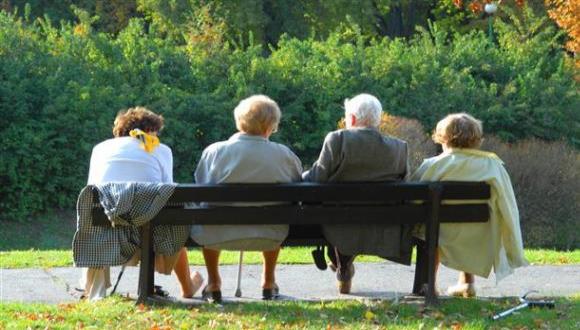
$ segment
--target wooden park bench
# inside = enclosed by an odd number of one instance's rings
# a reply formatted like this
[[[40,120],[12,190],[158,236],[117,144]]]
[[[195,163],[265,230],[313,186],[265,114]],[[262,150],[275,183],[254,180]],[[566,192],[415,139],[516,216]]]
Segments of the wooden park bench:
[[[351,183],[329,184],[305,183],[277,184],[245,184],[213,185],[179,184],[167,204],[152,221],[142,227],[141,236],[142,254],[138,290],[138,302],[146,302],[154,293],[154,262],[152,242],[152,227],[162,225],[205,224],[219,225],[246,224],[290,224],[290,233],[282,246],[323,246],[327,243],[319,230],[308,230],[308,226],[315,229],[320,225],[333,224],[354,224],[362,226],[370,224],[424,224],[426,228],[426,241],[418,245],[414,284],[412,292],[416,294],[425,293],[426,304],[437,304],[437,297],[435,291],[435,257],[440,223],[485,222],[489,219],[488,204],[472,201],[490,199],[490,188],[486,183],[474,182],[421,182],[415,183],[387,182],[383,183]],[[192,209],[175,206],[188,202],[284,202],[279,205],[257,206],[214,206]],[[93,225],[111,226],[102,209],[96,206],[93,210]],[[442,204],[442,200],[462,201],[461,204]]]

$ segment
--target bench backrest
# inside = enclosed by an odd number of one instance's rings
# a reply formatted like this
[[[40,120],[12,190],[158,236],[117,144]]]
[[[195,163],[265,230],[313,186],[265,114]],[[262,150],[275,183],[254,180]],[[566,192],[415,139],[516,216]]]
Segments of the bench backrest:
[[[328,184],[308,183],[268,184],[238,184],[216,185],[182,184],[177,186],[166,207],[152,220],[152,224],[339,224],[422,223],[427,215],[433,200],[461,201],[466,203],[449,205],[444,203],[439,209],[440,222],[486,222],[490,216],[487,204],[473,202],[473,200],[485,200],[490,198],[489,184],[478,182],[384,182],[379,183],[332,183]],[[276,202],[283,203],[278,205],[235,207],[211,204],[213,202],[243,202],[247,203]],[[97,225],[105,225],[109,224],[101,208],[97,207],[93,210],[93,223]],[[202,203],[211,203],[208,207],[188,209],[182,207],[183,203]]]

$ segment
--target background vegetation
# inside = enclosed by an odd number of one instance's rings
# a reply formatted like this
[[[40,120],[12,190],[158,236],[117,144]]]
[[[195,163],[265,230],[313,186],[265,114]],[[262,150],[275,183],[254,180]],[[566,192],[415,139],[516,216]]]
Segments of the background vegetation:
[[[311,1],[145,1],[31,1],[26,8],[23,1],[1,1],[0,21],[0,135],[0,218],[4,221],[23,221],[53,208],[72,210],[78,192],[86,181],[91,146],[111,136],[111,123],[118,110],[140,104],[166,116],[166,129],[160,138],[174,150],[176,182],[189,182],[201,151],[210,143],[226,138],[235,131],[231,111],[239,100],[254,93],[264,93],[278,101],[283,111],[282,127],[274,139],[290,146],[307,165],[316,158],[325,133],[335,128],[342,114],[343,99],[364,91],[376,94],[393,118],[399,136],[412,140],[414,164],[435,152],[427,133],[441,117],[450,112],[467,111],[484,121],[486,132],[496,136],[488,146],[504,158],[516,186],[527,246],[545,246],[573,249],[579,246],[575,233],[580,228],[578,179],[580,136],[580,105],[574,60],[563,48],[571,37],[550,20],[541,0],[519,8],[513,1],[504,4],[495,20],[495,36],[491,39],[484,31],[486,17],[446,1],[362,1],[357,6],[349,1],[326,1],[314,6]]]

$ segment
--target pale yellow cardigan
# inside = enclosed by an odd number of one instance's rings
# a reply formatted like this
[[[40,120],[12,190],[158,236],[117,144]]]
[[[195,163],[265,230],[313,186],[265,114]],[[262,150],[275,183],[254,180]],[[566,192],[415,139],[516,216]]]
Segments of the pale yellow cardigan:
[[[485,223],[442,224],[440,230],[439,243],[441,263],[449,267],[484,277],[488,277],[493,266],[497,282],[512,273],[515,268],[529,265],[524,256],[518,209],[514,193],[509,176],[505,169],[501,160],[493,153],[472,149],[450,149],[442,154],[425,160],[411,178],[415,181],[485,181],[491,186],[491,197],[489,201],[490,213],[490,221]]]

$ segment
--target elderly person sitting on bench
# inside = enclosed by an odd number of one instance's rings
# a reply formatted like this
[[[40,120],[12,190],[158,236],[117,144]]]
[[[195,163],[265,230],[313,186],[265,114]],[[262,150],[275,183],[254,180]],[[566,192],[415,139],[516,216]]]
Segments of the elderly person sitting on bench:
[[[135,107],[118,113],[114,122],[113,132],[114,138],[101,142],[94,147],[91,156],[88,180],[88,185],[102,184],[110,182],[136,182],[173,183],[173,161],[171,148],[159,142],[158,134],[163,127],[164,118],[143,107]],[[186,249],[182,248],[176,255],[155,255],[155,261],[157,272],[168,274],[174,272],[180,284],[182,297],[190,298],[196,293],[203,283],[203,279],[197,271],[190,273]],[[84,292],[84,296],[92,300],[97,300],[105,297],[107,288],[111,286],[109,267],[93,268],[84,268],[80,282]],[[131,265],[136,264],[139,255],[138,253],[127,263]]]
[[[281,115],[281,111],[275,101],[264,95],[255,95],[241,101],[234,111],[236,126],[239,132],[230,137],[227,141],[223,141],[212,144],[204,150],[195,172],[195,181],[200,184],[239,183],[287,183],[301,180],[302,165],[298,157],[284,145],[269,141],[270,135],[277,131]],[[203,253],[208,273],[208,283],[202,294],[205,300],[220,302],[221,298],[221,280],[218,269],[220,250],[224,249],[248,251],[248,250],[263,251],[264,265],[262,280],[262,289],[263,299],[272,299],[278,296],[278,287],[275,280],[275,268],[281,244],[288,234],[289,225],[224,225],[218,226],[204,225],[192,227],[192,238],[203,247]]]
[[[512,273],[514,269],[528,264],[524,256],[519,220],[519,214],[514,193],[509,176],[498,156],[493,153],[479,150],[483,137],[482,123],[467,113],[449,114],[437,124],[433,137],[434,142],[442,144],[443,154],[424,160],[411,179],[421,181],[482,181],[491,185],[491,197],[489,201],[490,221],[482,223],[454,224],[441,224],[439,236],[438,255],[440,262],[447,266],[461,271],[458,283],[448,289],[448,295],[468,297],[475,296],[474,275],[488,277],[493,266],[497,281]],[[424,228],[418,228],[416,235],[420,238],[424,238]]]
[[[304,181],[320,182],[385,181],[404,180],[408,173],[408,148],[406,142],[390,136],[383,135],[379,130],[382,113],[382,106],[377,98],[368,94],[361,94],[344,101],[346,128],[329,133],[325,138],[319,158],[313,165],[311,169],[303,174]],[[327,225],[322,227],[324,236],[334,247],[329,247],[329,256],[332,262],[331,268],[337,270],[338,288],[340,293],[349,293],[354,270],[353,261],[357,254],[369,254],[376,255],[409,265],[411,248],[410,237],[410,229],[399,225],[373,225],[369,226],[345,225]]]

